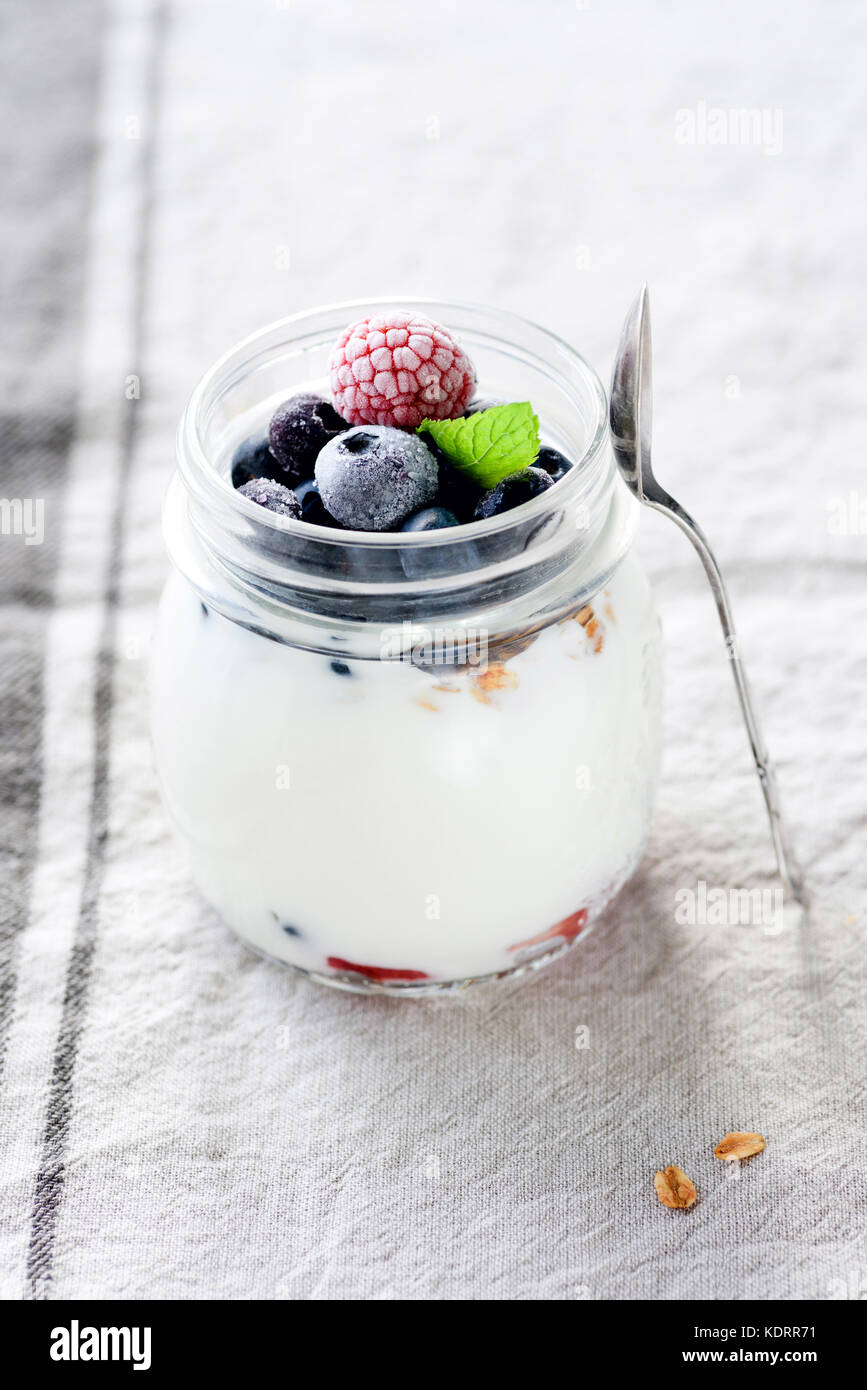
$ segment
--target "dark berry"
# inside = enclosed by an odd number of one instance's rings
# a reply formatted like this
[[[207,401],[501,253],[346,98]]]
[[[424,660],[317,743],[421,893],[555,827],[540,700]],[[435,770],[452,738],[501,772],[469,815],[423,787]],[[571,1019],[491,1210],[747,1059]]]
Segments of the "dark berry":
[[[343,677],[351,677],[352,673],[349,665],[342,661],[333,659],[330,663],[331,670],[336,674]]]
[[[283,403],[272,417],[269,428],[270,450],[277,464],[273,474],[283,482],[292,485],[312,475],[317,455],[327,443],[348,428],[347,422],[340,417],[329,402],[318,395],[310,393],[299,393]]]
[[[318,485],[314,478],[310,478],[299,484],[293,489],[301,505],[302,519],[309,523],[323,526],[334,527],[339,525],[327,511],[322,500]]]
[[[251,437],[240,444],[233,455],[231,471],[231,480],[234,488],[239,489],[252,480],[264,477],[270,477],[280,469],[269,449],[268,432],[264,431],[259,434]]]
[[[303,938],[304,933],[296,926],[289,923],[283,922],[279,915],[272,910],[271,916],[275,923],[280,927],[282,931],[288,935],[299,938]]]
[[[549,446],[542,446],[534,467],[542,469],[556,482],[572,468],[571,462],[557,450]]]
[[[267,478],[260,478],[247,483],[239,489],[241,495],[246,497],[266,509],[279,515],[300,519],[301,515],[301,506],[294,492],[280,483]]]
[[[530,500],[553,485],[553,479],[543,470],[536,467],[530,467],[511,474],[494,488],[484,494],[476,507],[475,520],[486,519],[510,510]]]
[[[382,531],[395,528],[409,515],[434,499],[437,490],[438,468],[436,460],[425,442],[417,436],[389,426],[366,425],[354,428],[327,443],[317,458],[315,474],[325,508],[345,527],[367,531]]]
[[[440,472],[439,502],[456,516],[461,523],[468,522],[474,519],[475,510],[482,494],[480,487],[459,470],[446,465]]]
[[[476,414],[488,409],[503,405],[506,402],[500,398],[485,396],[480,396],[473,399],[470,403],[465,413],[467,416]]]
[[[456,517],[459,523],[471,521],[482,490],[464,473],[452,466],[431,435],[425,434],[425,441],[437,462],[439,474],[437,502]]]
[[[423,532],[460,525],[456,516],[447,508],[440,506],[431,506],[416,513],[406,520],[400,529],[405,532]]]
[[[468,572],[478,567],[480,559],[475,546],[471,542],[446,546],[444,537],[442,545],[420,546],[405,546],[401,552],[400,561],[405,575],[412,580],[427,580],[461,571]],[[400,530],[405,533],[429,532],[460,527],[461,523],[452,511],[445,507],[437,505],[420,511],[406,521]]]

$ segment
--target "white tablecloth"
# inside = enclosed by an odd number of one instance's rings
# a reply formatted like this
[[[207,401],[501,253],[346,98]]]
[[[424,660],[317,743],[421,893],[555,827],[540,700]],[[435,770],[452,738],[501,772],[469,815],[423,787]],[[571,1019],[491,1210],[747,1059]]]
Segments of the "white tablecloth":
[[[867,19],[854,0],[828,6],[544,0],[536,5],[184,1],[18,7],[9,101],[26,120],[24,141],[2,122],[17,213],[4,270],[16,288],[1,336],[11,495],[45,498],[45,544],[3,536],[4,898],[0,1008],[0,1294],[23,1297],[543,1299],[828,1298],[865,1287],[862,970],[867,880],[863,781],[867,663],[864,286],[867,239],[862,160]],[[816,905],[809,922],[774,935],[754,926],[682,926],[674,916],[678,889],[772,885],[769,839],[711,600],[692,550],[669,524],[648,513],[639,540],[656,586],[667,640],[666,761],[650,848],[641,870],[586,943],[541,975],[443,1002],[396,1003],[331,994],[251,955],[205,908],[187,881],[158,799],[147,736],[146,646],[166,565],[158,520],[178,416],[193,381],[218,353],[260,323],[317,303],[378,294],[460,297],[520,311],[567,337],[607,376],[621,318],[642,280],[651,282],[656,352],[655,458],[662,479],[706,525],[729,577],[746,656]],[[701,1191],[691,1213],[665,1211],[652,1193],[655,1169],[677,1161]],[[731,1173],[711,1153],[728,1128],[762,1130],[767,1152]],[[752,144],[737,143],[742,109],[759,111]]]

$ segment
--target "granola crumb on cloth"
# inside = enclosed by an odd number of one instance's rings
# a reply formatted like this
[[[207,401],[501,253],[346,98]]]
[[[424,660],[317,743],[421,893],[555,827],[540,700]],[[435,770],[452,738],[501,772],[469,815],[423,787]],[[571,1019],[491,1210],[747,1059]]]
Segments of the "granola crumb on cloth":
[[[765,1141],[762,1135],[756,1132],[728,1132],[722,1141],[718,1143],[714,1149],[715,1156],[724,1161],[742,1160],[751,1157],[765,1149]]]
[[[681,1168],[676,1165],[671,1165],[655,1173],[654,1184],[659,1201],[665,1206],[672,1209],[688,1209],[697,1201],[697,1192],[694,1184]]]

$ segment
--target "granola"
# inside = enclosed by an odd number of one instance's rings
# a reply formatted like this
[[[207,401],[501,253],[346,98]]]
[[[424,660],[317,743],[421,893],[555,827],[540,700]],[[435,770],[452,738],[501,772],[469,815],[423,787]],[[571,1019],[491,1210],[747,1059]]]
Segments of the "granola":
[[[762,1135],[756,1132],[728,1132],[724,1138],[714,1149],[715,1156],[724,1161],[742,1160],[751,1157],[765,1149],[765,1141]]]
[[[678,1165],[671,1165],[655,1173],[654,1184],[659,1201],[664,1205],[672,1209],[687,1209],[697,1201],[697,1192],[694,1184]]]
[[[510,670],[502,662],[494,662],[485,671],[475,675],[470,689],[473,697],[482,703],[489,704],[493,703],[493,695],[497,692],[513,690],[517,688],[520,682],[517,674]]]

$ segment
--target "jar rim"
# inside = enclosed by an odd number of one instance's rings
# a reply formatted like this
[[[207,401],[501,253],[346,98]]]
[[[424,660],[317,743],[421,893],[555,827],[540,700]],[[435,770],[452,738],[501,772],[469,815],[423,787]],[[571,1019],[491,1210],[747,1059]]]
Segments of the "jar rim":
[[[224,353],[199,380],[188,401],[178,432],[178,472],[165,502],[164,528],[170,556],[208,601],[239,620],[271,633],[297,622],[340,623],[353,633],[366,624],[483,612],[516,623],[597,590],[616,569],[630,545],[638,509],[616,469],[609,441],[606,395],[598,375],[585,359],[558,336],[517,314],[480,305],[423,298],[389,297],[343,302],[301,311],[258,329]],[[329,528],[277,515],[243,496],[230,484],[228,459],[254,417],[291,390],[312,389],[325,373],[328,352],[348,321],[401,304],[450,324],[480,368],[481,390],[504,390],[514,399],[534,398],[545,436],[575,460],[567,473],[535,498],[498,516],[428,532],[379,532]]]
[[[190,395],[178,430],[178,456],[181,472],[189,488],[202,489],[218,504],[232,506],[240,517],[246,516],[260,532],[295,535],[336,548],[350,544],[354,547],[423,549],[429,547],[458,548],[482,535],[500,534],[528,520],[537,521],[565,506],[580,504],[593,492],[598,481],[597,466],[608,439],[607,396],[599,376],[591,364],[563,338],[522,315],[478,303],[407,295],[340,301],[299,311],[268,323],[236,342],[203,373]],[[422,532],[369,531],[328,528],[268,511],[234,489],[228,479],[217,472],[201,441],[201,424],[211,391],[235,362],[248,356],[257,347],[319,317],[344,312],[349,322],[353,313],[402,306],[424,313],[454,310],[479,314],[498,323],[504,331],[502,341],[513,341],[508,332],[537,334],[579,374],[593,408],[585,448],[564,477],[531,500],[497,516],[434,531]]]

